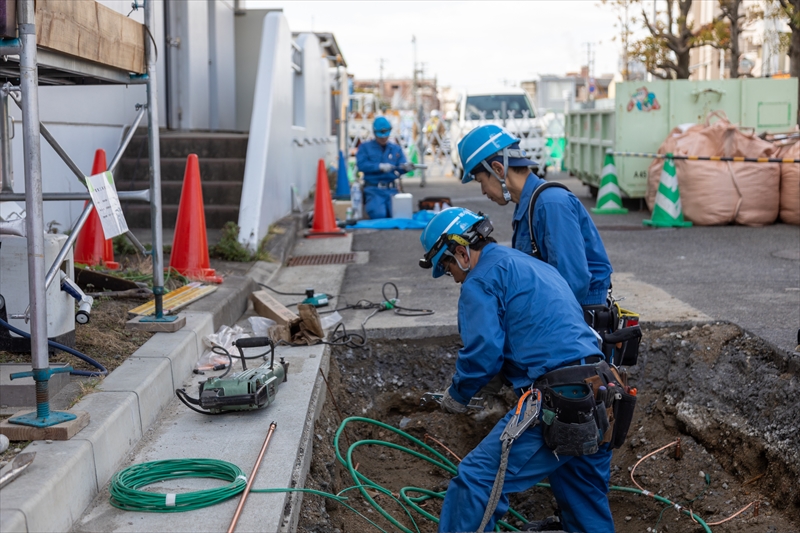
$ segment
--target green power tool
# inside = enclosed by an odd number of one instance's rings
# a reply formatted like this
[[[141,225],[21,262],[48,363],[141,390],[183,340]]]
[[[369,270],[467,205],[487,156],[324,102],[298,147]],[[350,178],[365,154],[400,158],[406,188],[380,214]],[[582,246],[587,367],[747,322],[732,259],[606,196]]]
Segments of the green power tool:
[[[176,389],[176,394],[181,401],[191,409],[202,414],[221,414],[225,412],[255,410],[266,407],[274,401],[278,385],[287,381],[288,363],[281,357],[278,365],[274,365],[274,344],[269,337],[241,338],[234,342],[239,352],[243,370],[230,376],[226,377],[233,363],[233,357],[223,349],[229,360],[226,372],[220,376],[211,378],[199,385],[199,398],[194,398],[187,395],[184,389]],[[271,357],[269,361],[255,368],[247,369],[246,358],[242,349],[247,348],[265,347],[270,346]],[[248,359],[265,356],[266,354],[259,355]]]

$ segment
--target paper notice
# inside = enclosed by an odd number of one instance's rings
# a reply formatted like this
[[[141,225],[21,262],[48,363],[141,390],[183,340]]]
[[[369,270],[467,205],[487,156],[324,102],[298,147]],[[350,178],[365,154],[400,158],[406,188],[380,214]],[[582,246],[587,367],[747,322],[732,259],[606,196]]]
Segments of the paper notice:
[[[87,177],[86,181],[89,192],[100,219],[104,235],[107,240],[127,232],[128,227],[123,214],[113,179],[112,173],[107,171],[102,173]]]

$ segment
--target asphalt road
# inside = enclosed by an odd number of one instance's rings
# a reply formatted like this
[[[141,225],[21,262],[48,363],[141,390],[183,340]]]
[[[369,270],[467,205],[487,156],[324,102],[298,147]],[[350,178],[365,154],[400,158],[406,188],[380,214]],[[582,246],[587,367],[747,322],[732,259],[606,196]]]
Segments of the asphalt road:
[[[643,228],[641,220],[650,216],[645,209],[622,215],[593,215],[616,272],[632,273],[637,279],[655,286],[715,319],[733,322],[787,351],[794,352],[800,325],[800,227],[780,224],[759,228],[736,226],[657,229]],[[431,322],[454,321],[459,288],[448,278],[434,280],[416,264],[420,256],[419,231],[389,231],[359,230],[354,234],[353,250],[370,252],[368,263],[348,266],[342,290],[343,297],[352,303],[361,297],[375,301],[381,300],[381,285],[387,280],[399,285],[402,304],[412,307],[428,307],[437,311]],[[448,195],[455,205],[487,213],[493,222],[497,240],[510,244],[513,203],[502,208],[482,196],[478,184],[462,184],[449,177],[429,178],[426,187],[421,188],[415,179],[404,180],[406,192],[414,194],[414,203],[426,196]],[[549,176],[570,186],[588,208],[594,205],[586,187],[563,173]]]

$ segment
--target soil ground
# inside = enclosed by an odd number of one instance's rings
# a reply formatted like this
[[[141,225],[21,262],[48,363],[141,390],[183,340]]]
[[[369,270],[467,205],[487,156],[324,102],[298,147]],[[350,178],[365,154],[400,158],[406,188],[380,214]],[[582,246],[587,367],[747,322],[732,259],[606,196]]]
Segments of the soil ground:
[[[691,509],[709,524],[724,520],[753,501],[759,500],[757,517],[752,506],[728,522],[710,527],[715,533],[764,532],[786,533],[800,531],[799,461],[797,455],[799,379],[789,356],[730,324],[647,326],[637,366],[629,368],[629,385],[639,387],[637,407],[627,442],[613,454],[611,485],[633,487],[629,471],[648,454],[681,438],[682,459],[675,459],[675,445],[650,457],[636,467],[635,478],[640,486]],[[488,433],[515,399],[510,390],[491,410],[467,415],[448,415],[433,407],[421,409],[418,398],[426,391],[442,390],[449,381],[460,342],[456,337],[415,341],[373,341],[364,349],[334,348],[332,358],[329,395],[315,428],[314,453],[306,487],[335,494],[355,484],[350,474],[336,459],[332,441],[343,417],[364,416],[397,427],[448,455],[430,436],[462,458]],[[445,492],[451,474],[412,456],[381,446],[362,446],[353,454],[359,472],[396,494],[403,487],[410,486]],[[703,531],[692,519],[651,498],[611,490],[609,500],[618,533]],[[379,530],[357,515],[331,499],[305,493],[299,531],[311,533],[350,533]],[[548,488],[534,488],[511,497],[512,507],[531,520],[552,515],[556,504]],[[362,423],[349,424],[340,445],[343,454],[355,440],[378,439],[410,446],[389,430]],[[356,490],[349,490],[347,503],[387,531],[400,531],[377,513]],[[385,495],[375,495],[376,501],[405,526],[414,529],[402,508]],[[414,513],[420,532],[434,532],[437,526]],[[438,516],[441,501],[429,500],[422,508]],[[522,523],[507,515],[506,520],[517,527]]]

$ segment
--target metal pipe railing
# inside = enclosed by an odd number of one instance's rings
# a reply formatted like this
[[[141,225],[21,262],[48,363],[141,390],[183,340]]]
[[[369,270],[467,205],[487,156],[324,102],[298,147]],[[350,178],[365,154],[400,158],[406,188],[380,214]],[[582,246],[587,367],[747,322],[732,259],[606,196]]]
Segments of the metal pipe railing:
[[[20,53],[20,88],[25,97],[21,104],[26,198],[26,222],[28,261],[29,297],[32,311],[30,328],[31,338],[32,368],[34,372],[49,370],[46,301],[43,279],[45,279],[41,157],[39,108],[38,97],[38,74],[34,0],[20,0],[18,4],[20,10],[19,15],[18,33],[22,46]],[[37,412],[39,404],[39,383],[37,379]],[[47,402],[47,381],[45,380],[45,405]],[[50,412],[41,414],[48,418]]]
[[[0,92],[0,175],[1,191],[6,192],[13,191],[13,168],[11,154],[11,137],[9,129],[8,92],[4,87]]]
[[[60,193],[43,193],[43,201],[82,201],[91,200],[89,192],[62,192]],[[150,192],[148,188],[144,190],[130,191],[118,191],[119,200],[150,202]],[[25,193],[11,193],[0,193],[0,201],[24,201],[25,197]]]
[[[108,166],[108,170],[113,174],[115,170],[137,129],[145,113],[146,106],[137,105],[138,111],[137,115],[132,124],[121,144]]]

